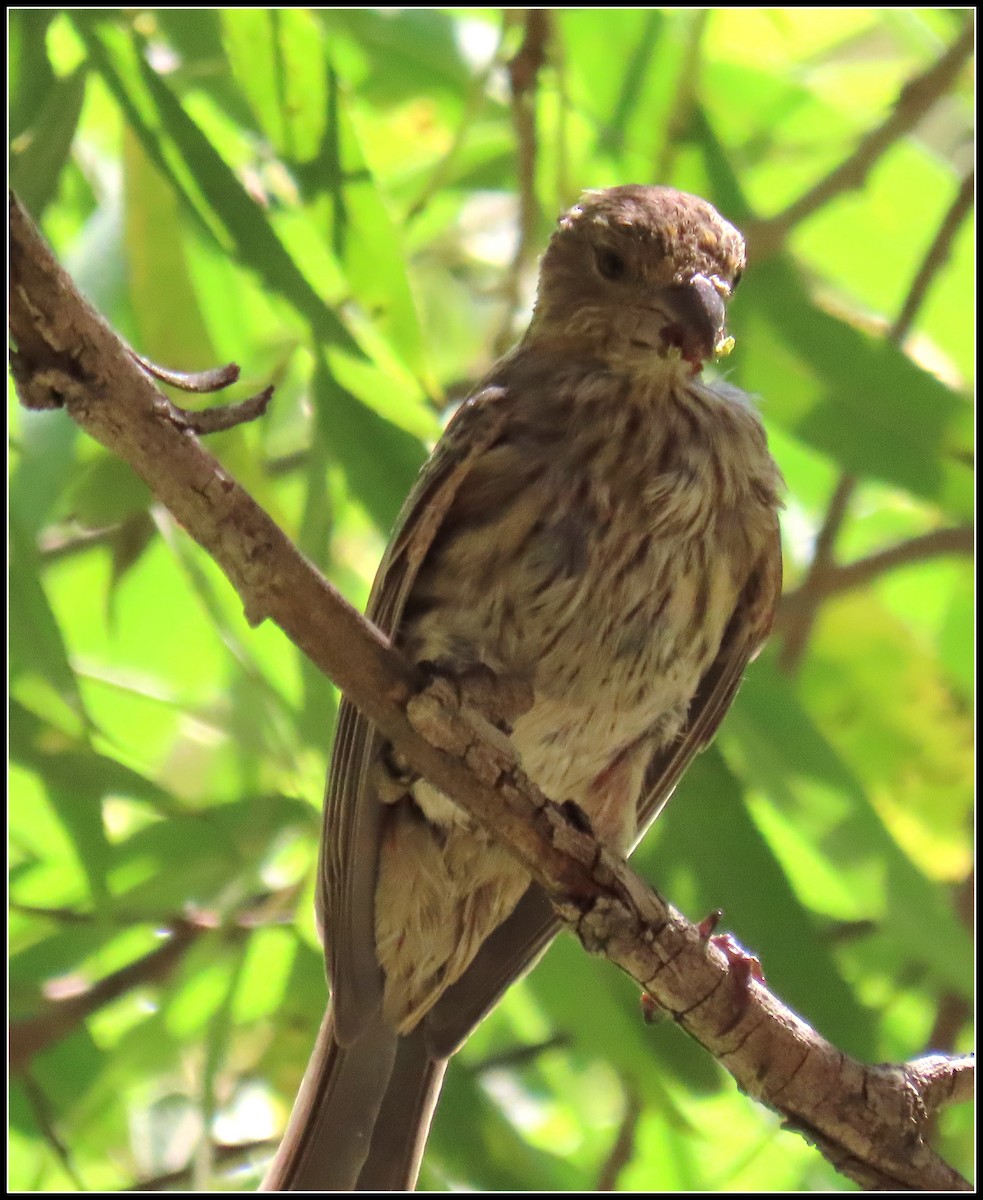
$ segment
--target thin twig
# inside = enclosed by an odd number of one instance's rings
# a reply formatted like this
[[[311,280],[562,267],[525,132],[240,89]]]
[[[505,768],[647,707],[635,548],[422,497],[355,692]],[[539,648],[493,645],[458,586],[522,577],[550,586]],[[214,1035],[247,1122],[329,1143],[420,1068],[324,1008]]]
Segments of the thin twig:
[[[638,1126],[643,1110],[641,1098],[637,1089],[632,1083],[626,1082],[624,1086],[625,1096],[625,1109],[616,1139],[599,1173],[595,1189],[599,1192],[612,1191],[616,1189],[620,1174],[631,1161],[635,1152]]]
[[[153,378],[187,393],[208,394],[223,390],[239,380],[240,368],[234,362],[220,367],[192,373],[173,370],[162,366],[139,354],[131,348],[129,352],[134,360]]]
[[[537,138],[536,119],[536,94],[539,72],[545,64],[552,17],[546,9],[527,9],[523,11],[524,34],[520,48],[508,64],[513,126],[516,138],[516,169],[519,198],[518,240],[506,284],[506,313],[495,341],[496,353],[502,353],[512,341],[512,325],[519,306],[525,274],[534,256],[539,215],[539,208],[536,193]]]
[[[975,533],[971,526],[958,526],[933,531],[905,541],[850,563],[832,566],[807,587],[805,583],[793,590],[784,594],[780,602],[774,625],[776,631],[791,631],[802,614],[811,611],[821,602],[833,596],[868,585],[884,574],[903,566],[916,565],[935,558],[954,555],[973,556]]]
[[[817,536],[813,556],[798,593],[800,597],[800,611],[788,627],[779,658],[779,667],[788,674],[793,674],[800,664],[815,621],[818,601],[813,598],[819,594],[823,579],[829,572],[834,560],[835,541],[846,518],[849,504],[858,484],[858,477],[845,472],[838,481],[832,497],[822,526]]]
[[[975,192],[975,171],[969,171],[964,178],[956,197],[946,214],[918,270],[888,337],[899,346],[904,342],[925,299],[931,284],[949,259],[954,241],[960,227],[972,208]]]
[[[253,421],[264,414],[274,391],[274,386],[270,385],[257,394],[242,401],[232,404],[216,406],[201,410],[188,410],[172,404],[176,417],[179,416],[185,427],[199,435],[205,435],[230,429],[238,425]]]
[[[83,1192],[88,1190],[68,1147],[57,1130],[51,1103],[36,1080],[27,1074],[21,1081],[34,1116],[42,1135],[46,1141],[68,1177],[72,1180],[78,1191]]]
[[[472,1074],[480,1075],[497,1070],[517,1068],[539,1060],[542,1056],[555,1050],[568,1048],[571,1043],[571,1036],[562,1032],[535,1044],[512,1047],[500,1053],[487,1056],[469,1067]]]
[[[424,211],[431,198],[443,189],[448,179],[452,167],[465,142],[472,123],[487,100],[487,85],[492,74],[499,67],[504,30],[500,31],[498,42],[486,66],[470,81],[464,101],[462,114],[450,146],[434,167],[426,183],[414,201],[409,206],[406,213],[406,222],[411,222]]]
[[[848,567],[836,567],[835,562],[835,541],[845,519],[850,501],[858,484],[857,477],[845,472],[839,480],[822,527],[817,537],[815,552],[805,577],[797,592],[796,610],[788,626],[779,661],[782,669],[792,674],[801,662],[815,622],[820,602],[825,595],[859,585],[854,580],[864,581],[864,564],[872,571],[871,578],[894,566],[911,560],[898,556],[903,548],[895,547]],[[975,177],[972,171],[964,179],[916,273],[886,339],[900,347],[907,336],[935,278],[948,260],[955,237],[972,206]],[[932,544],[932,534],[923,539],[912,539],[922,553]],[[936,539],[944,543],[946,535],[954,531],[937,531]],[[963,531],[959,536],[961,548],[967,535]]]
[[[94,1013],[136,988],[164,982],[191,947],[202,935],[221,930],[228,937],[239,938],[252,929],[285,921],[300,892],[300,884],[292,884],[255,897],[223,921],[207,910],[200,910],[193,916],[166,916],[155,922],[167,931],[167,939],[162,945],[74,994],[50,1002],[44,1011],[9,1022],[9,1066],[16,1071],[24,1070],[33,1057],[73,1032]],[[83,924],[108,919],[100,915],[69,909],[12,905],[12,911],[69,924]],[[108,920],[125,925],[147,923],[151,916],[115,912]]]
[[[973,52],[975,37],[975,18],[970,13],[954,43],[928,69],[905,84],[888,118],[864,137],[853,153],[782,212],[753,224],[747,231],[749,244],[753,246],[755,258],[759,260],[778,253],[782,248],[791,230],[841,193],[862,187],[877,162],[896,141],[912,130],[938,99],[950,91]]]
[[[690,128],[696,104],[701,58],[701,44],[711,10],[699,8],[690,12],[677,89],[672,109],[666,122],[660,155],[656,164],[654,178],[658,183],[668,183],[671,179],[680,145]]]
[[[80,529],[69,532],[64,529],[47,531],[40,539],[39,556],[43,562],[48,563],[60,560],[99,546],[112,545],[122,526],[118,523],[113,525],[94,529]]]
[[[80,993],[52,1003],[46,1010],[34,1016],[11,1021],[9,1031],[9,1065],[12,1072],[22,1072],[35,1056],[75,1030],[91,1015],[136,987],[161,982],[168,977],[205,929],[186,921],[173,928],[164,944],[133,962],[99,980]]]
[[[926,1043],[926,1050],[935,1053],[941,1052],[949,1053],[954,1049],[958,1036],[973,1016],[972,998],[951,989],[943,991],[938,1001],[933,1025]],[[952,888],[956,916],[972,938],[975,932],[976,907],[975,870],[971,867],[965,878]],[[938,1113],[932,1115],[929,1134],[934,1144]]]

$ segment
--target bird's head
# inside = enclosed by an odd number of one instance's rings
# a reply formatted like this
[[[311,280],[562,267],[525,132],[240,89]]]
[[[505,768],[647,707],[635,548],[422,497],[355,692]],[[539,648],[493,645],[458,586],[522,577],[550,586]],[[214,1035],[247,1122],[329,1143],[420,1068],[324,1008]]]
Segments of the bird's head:
[[[608,362],[650,367],[663,363],[694,375],[712,358],[728,353],[733,343],[725,332],[726,304],[740,278],[746,260],[744,237],[704,199],[666,187],[630,185],[586,192],[577,204],[561,217],[542,261],[536,306],[528,337],[573,340],[585,351]]]

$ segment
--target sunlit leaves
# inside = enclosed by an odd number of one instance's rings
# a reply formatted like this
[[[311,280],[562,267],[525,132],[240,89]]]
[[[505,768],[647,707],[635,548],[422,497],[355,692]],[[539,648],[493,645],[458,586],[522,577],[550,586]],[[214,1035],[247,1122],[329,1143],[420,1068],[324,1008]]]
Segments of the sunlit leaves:
[[[774,215],[823,178],[889,113],[906,80],[936,60],[966,17],[949,9],[551,10],[550,56],[537,81],[537,178],[520,179],[505,64],[521,43],[521,11],[414,9],[13,11],[10,23],[11,180],[95,305],[145,355],[184,370],[237,360],[246,391],[277,383],[273,407],[260,422],[212,440],[218,456],[339,586],[361,604],[396,512],[452,400],[487,368],[504,313],[519,187],[534,186],[541,244],[556,213],[584,187],[640,180],[700,191],[740,224]],[[271,628],[250,629],[222,574],[152,503],[143,485],[57,413],[22,413],[11,400],[11,998],[14,1017],[29,1020],[132,967],[133,981],[45,1046],[11,1090],[11,1183],[34,1190],[125,1188],[189,1163],[204,1127],[241,1141],[282,1126],[324,1004],[324,976],[312,912],[318,812],[337,693]],[[760,957],[773,988],[844,1048],[876,1060],[921,1053],[938,1014],[969,1004],[971,952],[949,888],[966,880],[971,815],[974,580],[966,559],[919,562],[824,604],[798,675],[781,675],[772,655],[756,663],[715,747],[697,761],[636,861],[694,919],[722,906],[725,924]],[[840,194],[797,227],[776,257],[753,259],[730,316],[738,345],[725,371],[758,400],[790,489],[784,525],[787,587],[799,585],[841,471],[860,479],[835,555],[844,562],[973,517],[973,222],[960,229],[901,350],[885,339],[970,163],[974,95],[965,69],[927,121],[888,149],[860,190]],[[813,1149],[735,1093],[725,1074],[671,1025],[644,1027],[631,984],[566,938],[482,1027],[450,1073],[422,1179],[433,1188],[576,1189],[596,1187],[634,1095],[643,1107],[618,1186],[648,1190],[808,1190],[842,1185]],[[960,1113],[945,1122],[950,1158],[972,1156],[969,1125]],[[167,972],[150,969],[185,921],[196,931]],[[257,1175],[216,1171],[216,1186],[254,1187]],[[956,1022],[954,1044],[970,1042],[969,1021]]]

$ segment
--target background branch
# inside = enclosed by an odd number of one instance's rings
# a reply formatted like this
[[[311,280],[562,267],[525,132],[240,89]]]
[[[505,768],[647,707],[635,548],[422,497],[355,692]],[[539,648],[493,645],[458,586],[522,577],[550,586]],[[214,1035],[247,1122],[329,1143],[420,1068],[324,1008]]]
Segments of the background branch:
[[[172,972],[196,940],[207,931],[205,927],[182,921],[175,924],[163,944],[143,957],[104,977],[75,995],[51,1002],[46,1010],[27,1018],[11,1020],[9,1031],[9,1065],[13,1072],[23,1071],[34,1057],[81,1026],[88,1017],[135,988],[151,984],[159,984]]]
[[[775,633],[794,629],[797,616],[814,610],[816,606],[827,599],[870,584],[885,574],[902,567],[926,562],[935,558],[954,555],[973,556],[975,547],[975,532],[972,527],[961,526],[932,531],[847,564],[832,564],[808,587],[804,584],[782,596],[774,624]]]
[[[641,1099],[634,1085],[626,1081],[624,1085],[625,1101],[625,1111],[615,1140],[598,1176],[595,1190],[599,1192],[616,1190],[620,1174],[634,1157],[639,1123],[644,1110]]]
[[[884,122],[864,136],[853,153],[784,210],[772,217],[754,222],[747,228],[748,242],[755,259],[760,260],[779,253],[792,229],[842,193],[862,187],[876,164],[891,146],[914,128],[940,98],[951,90],[959,74],[972,57],[975,43],[975,19],[970,13],[957,37],[935,63],[904,86],[890,114]]]
[[[539,74],[546,62],[550,30],[551,15],[547,9],[522,9],[523,37],[520,47],[508,64],[512,120],[516,145],[516,174],[519,203],[518,238],[505,289],[506,301],[505,315],[495,343],[496,354],[502,354],[514,340],[514,322],[522,299],[522,289],[526,274],[535,257],[540,214],[536,188],[538,138],[537,133],[536,102]]]
[[[857,586],[898,565],[913,561],[912,554],[930,557],[937,553],[966,552],[966,538],[972,554],[972,531],[937,531],[899,547],[889,549],[848,567],[836,567],[835,562],[835,542],[848,515],[849,506],[859,482],[855,475],[844,472],[838,481],[816,541],[813,557],[794,599],[783,597],[781,619],[785,633],[780,658],[782,669],[791,674],[800,666],[822,601],[828,595]],[[904,343],[931,285],[947,261],[958,229],[971,210],[974,188],[974,173],[970,172],[964,179],[917,271],[898,314],[886,339],[899,347]],[[962,45],[962,37],[930,74],[934,88],[951,68],[956,49]],[[919,85],[916,96],[932,89]],[[946,71],[940,70],[942,63],[947,63]]]
[[[865,1185],[963,1189],[969,1186],[922,1142],[912,1143],[911,1129],[925,1109],[922,1076],[903,1067],[864,1067],[826,1042],[655,894],[535,788],[518,767],[507,746],[483,740],[481,719],[461,708],[457,688],[439,678],[419,692],[413,670],[377,631],[331,589],[262,510],[208,455],[102,320],[79,296],[13,197],[11,201],[11,327],[17,346],[12,362],[21,397],[30,407],[63,407],[84,429],[125,458],[228,574],[254,624],[269,616],[324,671],[333,677],[409,763],[503,841],[550,895],[558,912],[587,946],[627,971],[686,1030],[720,1060],[749,1095],[778,1109],[843,1171]]]
[[[223,922],[216,913],[198,911],[192,916],[140,916],[135,913],[115,912],[112,921],[125,927],[151,921],[167,933],[160,946],[90,984],[76,988],[56,999],[51,995],[55,981],[48,981],[49,1000],[43,1011],[11,1020],[9,1026],[9,1066],[13,1072],[24,1072],[35,1057],[60,1040],[72,1034],[92,1015],[135,989],[163,984],[202,936],[218,934],[226,938],[239,937],[246,931],[264,924],[283,921],[285,908],[296,901],[299,889],[292,885],[254,898]],[[64,909],[53,909],[11,905],[11,910],[70,925],[90,925],[106,920],[101,914]]]
[[[265,1157],[275,1151],[279,1140],[275,1138],[263,1138],[235,1144],[217,1143],[212,1146],[212,1153],[215,1165],[222,1167],[233,1167],[254,1158]],[[143,1178],[135,1182],[126,1190],[137,1192],[150,1192],[180,1189],[185,1190],[193,1190],[195,1170],[193,1163],[183,1168],[151,1177]]]

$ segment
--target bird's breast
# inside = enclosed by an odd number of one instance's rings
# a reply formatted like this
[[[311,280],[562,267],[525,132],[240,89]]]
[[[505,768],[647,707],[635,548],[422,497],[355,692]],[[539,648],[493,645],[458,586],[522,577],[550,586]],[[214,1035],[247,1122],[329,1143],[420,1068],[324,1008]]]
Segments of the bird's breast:
[[[634,806],[645,762],[653,749],[677,736],[700,680],[718,652],[722,635],[773,516],[755,496],[760,434],[741,445],[742,421],[732,422],[739,444],[721,445],[702,408],[695,415],[645,414],[647,420],[623,409],[548,446],[530,438],[496,449],[495,472],[477,473],[472,486],[482,489],[485,519],[476,519],[473,497],[461,497],[470,519],[455,526],[452,510],[446,535],[418,581],[427,601],[415,621],[411,649],[416,656],[460,667],[480,661],[502,676],[518,675],[532,682],[534,706],[515,723],[512,738],[526,771],[553,800],[576,800],[620,844],[626,837],[619,823]],[[495,504],[494,478],[503,471],[503,504]]]

